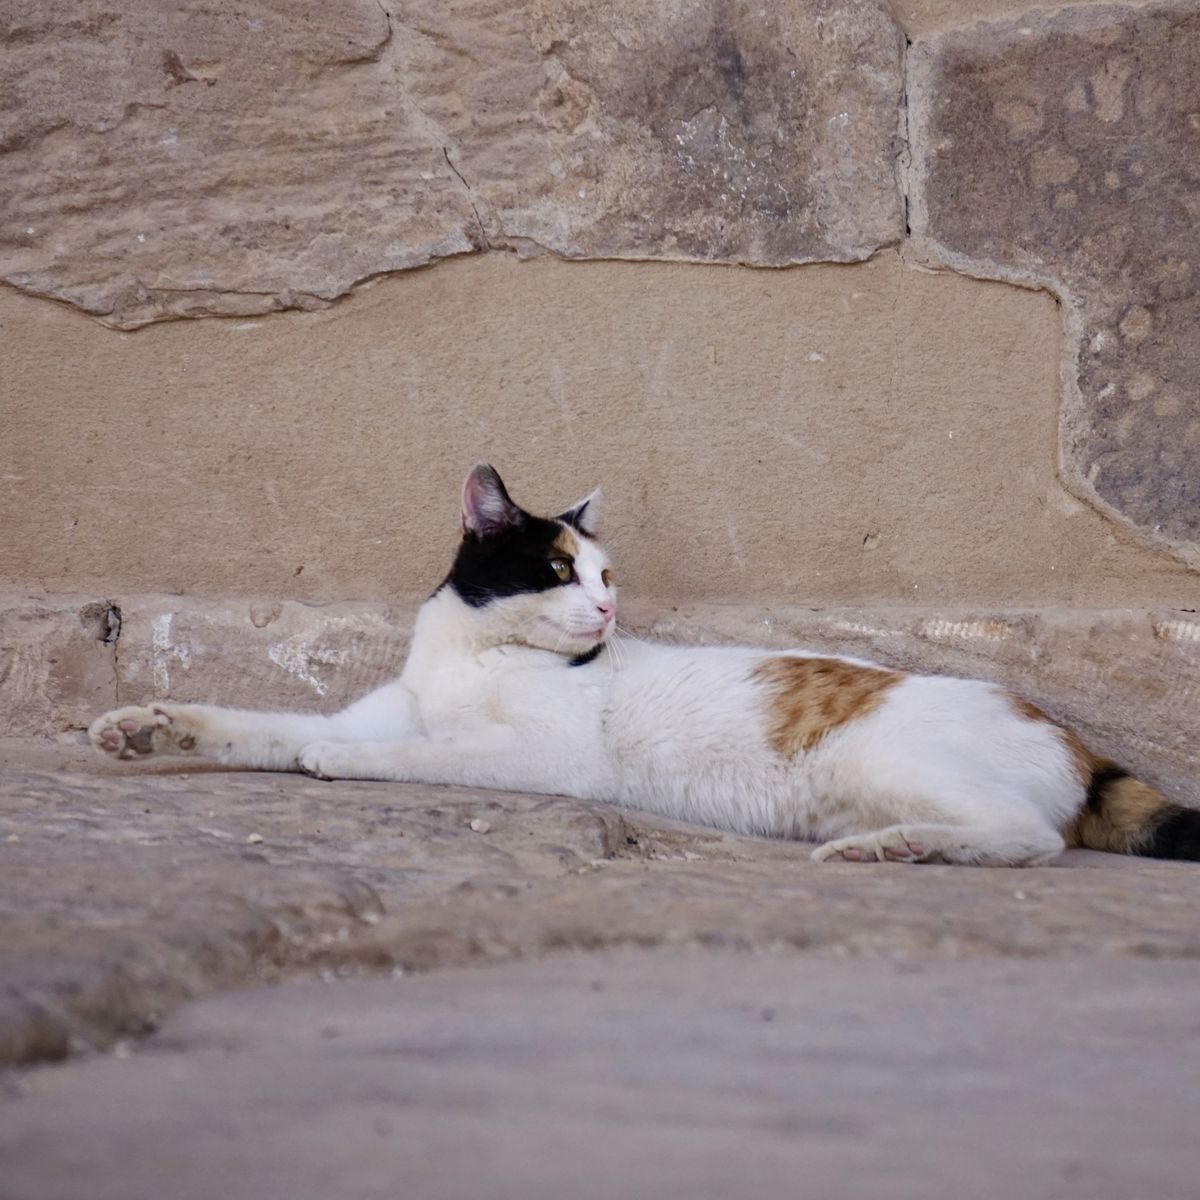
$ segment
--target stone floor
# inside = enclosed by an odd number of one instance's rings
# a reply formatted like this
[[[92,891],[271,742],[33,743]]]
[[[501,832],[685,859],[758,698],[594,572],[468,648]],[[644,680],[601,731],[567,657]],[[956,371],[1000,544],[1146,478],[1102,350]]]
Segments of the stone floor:
[[[358,1196],[793,1195],[799,1178],[826,1196],[1193,1196],[1199,1163],[1192,1098],[1199,1065],[1200,867],[1074,852],[1050,867],[1026,871],[810,863],[805,846],[739,838],[558,798],[106,764],[74,744],[0,743],[0,1056],[0,1195],[12,1200],[58,1197]]]

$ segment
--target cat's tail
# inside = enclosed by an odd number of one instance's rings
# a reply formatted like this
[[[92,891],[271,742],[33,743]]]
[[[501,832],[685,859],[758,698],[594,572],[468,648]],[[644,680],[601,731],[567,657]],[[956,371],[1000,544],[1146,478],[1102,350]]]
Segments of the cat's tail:
[[[1171,802],[1153,788],[1137,779],[1111,761],[1103,758],[1092,758],[1091,773],[1085,804],[1075,820],[1073,843],[1091,849],[1165,859],[1200,860],[1200,810],[1186,808]]]

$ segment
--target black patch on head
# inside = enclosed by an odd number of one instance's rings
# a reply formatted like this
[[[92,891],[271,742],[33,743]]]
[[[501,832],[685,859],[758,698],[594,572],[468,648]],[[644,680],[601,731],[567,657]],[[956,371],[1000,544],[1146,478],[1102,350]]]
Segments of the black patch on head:
[[[1149,840],[1138,847],[1138,855],[1152,858],[1200,861],[1200,811],[1172,805],[1164,810],[1163,816],[1155,825]]]
[[[564,514],[557,519],[570,526],[576,534],[591,541],[596,541],[596,535],[583,528],[575,519],[571,519],[572,514]]]
[[[571,558],[554,544],[562,534],[562,526],[557,522],[522,513],[517,521],[498,532],[484,536],[466,532],[446,581],[469,606],[482,608],[494,600],[519,594],[539,592],[566,585],[551,568],[550,559]]]
[[[556,516],[555,520],[569,526],[580,535],[590,540],[596,540],[593,532],[584,527],[594,498],[590,497],[580,504]]]
[[[571,659],[567,665],[570,667],[579,667],[589,664],[597,658],[603,649],[604,643],[598,643],[589,650]]]
[[[1131,777],[1128,772],[1115,764],[1110,764],[1095,771],[1091,778],[1086,796],[1086,805],[1088,809],[1098,814],[1102,812],[1105,792],[1112,784]]]

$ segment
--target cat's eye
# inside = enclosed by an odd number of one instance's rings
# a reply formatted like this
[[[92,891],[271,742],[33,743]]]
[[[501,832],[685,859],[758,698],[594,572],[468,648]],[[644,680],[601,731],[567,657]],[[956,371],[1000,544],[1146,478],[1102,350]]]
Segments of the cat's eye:
[[[610,569],[606,568],[601,573],[602,582],[605,587],[611,587],[613,583],[613,573]]]
[[[564,558],[554,558],[549,560],[551,568],[559,580],[563,582],[569,582],[573,575],[573,569],[570,561]]]

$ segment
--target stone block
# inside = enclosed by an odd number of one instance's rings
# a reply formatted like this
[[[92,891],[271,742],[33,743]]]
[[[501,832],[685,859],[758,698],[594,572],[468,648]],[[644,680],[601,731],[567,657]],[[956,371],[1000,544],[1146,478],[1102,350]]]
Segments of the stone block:
[[[1051,288],[1067,310],[1061,454],[1064,479],[1073,491],[1191,564],[1200,563],[1200,208],[1200,13],[1194,4],[1159,4],[1142,7],[1083,7],[971,27],[919,41],[910,51],[911,225],[919,251],[929,261],[974,274]]]
[[[372,276],[491,246],[550,250],[572,257],[673,258],[766,265],[863,258],[904,233],[895,166],[902,38],[883,0],[806,0],[780,7],[722,0],[599,3],[588,0],[380,3],[375,0],[273,0],[250,11],[229,3],[184,7],[137,0],[118,9],[97,0],[61,7],[4,0],[0,8],[4,67],[0,130],[0,277],[22,289],[75,304],[123,329],[168,317],[319,307]]]

